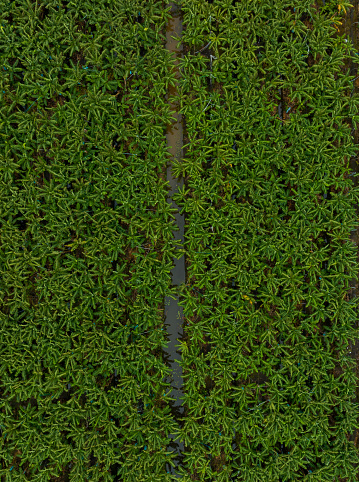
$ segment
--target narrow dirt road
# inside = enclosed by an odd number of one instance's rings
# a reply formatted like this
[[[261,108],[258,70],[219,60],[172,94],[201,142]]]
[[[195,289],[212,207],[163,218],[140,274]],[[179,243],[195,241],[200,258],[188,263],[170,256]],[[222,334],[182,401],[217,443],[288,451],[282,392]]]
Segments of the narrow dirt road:
[[[183,396],[182,388],[183,386],[182,369],[175,360],[180,360],[181,356],[175,345],[179,342],[176,340],[181,338],[183,334],[183,309],[178,306],[178,298],[174,299],[166,298],[165,303],[166,326],[168,331],[168,335],[169,343],[166,351],[168,355],[168,362],[173,372],[173,377],[171,380],[172,390],[171,395],[175,400],[173,406],[173,413],[177,421],[181,424],[180,420],[183,415],[183,409],[181,397]],[[182,24],[180,11],[174,2],[169,3],[173,17],[167,26],[166,35],[166,48],[174,55],[176,66],[176,80],[178,81],[180,74],[178,64],[178,60],[181,56],[182,52],[177,47],[178,42],[170,37],[173,36],[180,37],[182,30]],[[172,161],[182,158],[183,133],[182,116],[178,113],[179,105],[175,104],[171,104],[171,109],[176,119],[175,123],[167,131],[167,142]],[[185,282],[185,267],[184,256],[180,259],[175,259],[172,271],[172,285],[177,286]],[[178,191],[178,187],[183,185],[183,180],[179,181],[173,177],[171,172],[172,162],[170,162],[167,171],[167,179],[171,187],[168,200],[171,205],[178,210],[178,207],[172,199],[173,194]],[[183,243],[184,237],[184,216],[177,213],[175,216],[179,231],[174,232],[175,239],[180,239]],[[170,447],[176,451],[178,456],[175,461],[177,467],[181,462],[180,454],[184,449],[183,444],[173,441]],[[174,86],[169,86],[169,96],[175,96],[177,93],[177,84]],[[175,469],[169,466],[166,470],[176,473]],[[173,440],[176,435],[169,435]],[[181,478],[178,474],[176,478]]]
[[[354,49],[351,53],[355,55],[359,48],[359,31],[358,27],[359,13],[359,0],[351,0],[352,8],[347,9],[347,13],[343,20],[342,24],[339,28],[338,35],[346,35],[351,39]],[[349,342],[349,352],[352,358],[356,360],[356,377],[359,378],[359,339],[356,339],[355,342]],[[353,88],[352,94],[357,93],[359,89],[358,67],[354,62],[349,62],[346,66],[350,71],[350,75],[354,75]],[[359,154],[349,160],[349,165],[351,169],[351,174],[354,186],[358,187],[358,177],[353,176],[359,172]],[[359,298],[359,277],[350,281],[349,299]],[[351,234],[350,238],[355,245],[358,253],[359,239],[359,226]],[[354,442],[357,448],[359,447],[359,431],[357,428],[350,436],[350,440]],[[352,132],[356,145],[359,141],[359,130],[353,128]],[[359,403],[359,388],[357,385],[356,392],[356,398],[355,402]],[[358,216],[359,214],[359,206],[356,204],[356,210]],[[359,326],[357,319],[356,327],[358,330]],[[359,260],[359,252],[356,259]]]

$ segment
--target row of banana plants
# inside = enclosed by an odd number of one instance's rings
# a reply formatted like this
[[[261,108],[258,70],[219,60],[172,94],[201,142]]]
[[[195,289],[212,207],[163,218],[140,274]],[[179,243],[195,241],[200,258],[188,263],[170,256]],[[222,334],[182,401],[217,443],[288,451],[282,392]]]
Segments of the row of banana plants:
[[[357,300],[348,297],[349,283],[358,273],[356,248],[350,240],[350,233],[357,225],[355,207],[359,192],[349,175],[348,160],[358,152],[351,133],[358,120],[358,97],[353,92],[353,78],[343,67],[352,54],[350,40],[336,36],[336,29],[348,5],[344,2],[326,2],[326,7],[301,0],[290,2],[284,0],[249,2],[182,0],[184,29],[182,39],[185,54],[181,62],[183,75],[180,82],[181,112],[185,117],[186,139],[184,159],[173,167],[176,175],[185,177],[185,187],[173,198],[185,214],[187,281],[181,288],[185,319],[185,337],[181,344],[186,416],[178,437],[185,443],[184,464],[179,470],[185,480],[242,481],[310,481],[357,480],[358,451],[349,437],[358,424],[358,405],[354,402],[356,379],[347,344],[357,336]]]
[[[165,176],[168,154],[165,139],[166,127],[172,120],[165,96],[169,83],[173,83],[173,60],[165,48],[165,25],[170,16],[169,9],[161,0],[140,1],[116,2],[109,8],[100,1],[86,2],[4,3],[1,8],[0,139],[0,240],[0,322],[1,328],[0,381],[0,480],[54,480],[54,476],[73,481],[165,481],[174,479],[166,470],[174,455],[167,448],[177,425],[170,411],[170,384],[163,381],[170,371],[163,358],[163,348],[166,344],[164,317],[164,296],[172,296],[170,272],[176,247],[173,237],[173,214],[167,201],[168,185]]]

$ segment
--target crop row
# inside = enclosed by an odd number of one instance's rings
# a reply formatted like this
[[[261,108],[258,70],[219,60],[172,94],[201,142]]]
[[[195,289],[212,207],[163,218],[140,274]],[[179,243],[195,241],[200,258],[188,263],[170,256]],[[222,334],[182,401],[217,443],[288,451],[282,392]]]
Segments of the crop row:
[[[177,427],[170,410],[169,384],[164,381],[170,370],[164,361],[162,350],[166,342],[164,319],[164,297],[172,294],[170,273],[175,247],[173,240],[173,214],[167,201],[168,187],[165,176],[168,154],[164,135],[171,116],[165,97],[169,82],[173,82],[173,61],[164,47],[164,28],[170,10],[160,1],[150,1],[144,6],[134,1],[127,7],[117,4],[110,10],[98,2],[56,6],[34,4],[23,9],[13,3],[3,6],[1,14],[0,133],[0,215],[1,223],[0,304],[1,344],[0,367],[0,480],[48,480],[61,475],[74,481],[93,480],[160,481],[171,480],[166,468],[173,456],[168,449],[169,436]]]
[[[175,164],[176,175],[185,177],[185,187],[175,198],[186,218],[186,283],[181,287],[185,321],[185,339],[180,343],[185,382],[185,420],[179,436],[185,444],[185,456],[181,470],[185,480],[245,481],[342,480],[356,480],[355,467],[359,460],[357,450],[348,438],[357,426],[358,406],[354,402],[356,378],[347,344],[356,337],[357,299],[349,300],[349,281],[357,276],[356,248],[348,237],[357,225],[355,207],[359,192],[349,177],[348,160],[358,152],[351,135],[358,119],[358,97],[353,92],[353,77],[343,68],[347,58],[357,63],[350,52],[350,44],[334,34],[341,17],[305,2],[204,2],[185,0],[180,4],[184,15],[182,75],[180,92],[182,113],[185,119],[186,133],[184,160]]]

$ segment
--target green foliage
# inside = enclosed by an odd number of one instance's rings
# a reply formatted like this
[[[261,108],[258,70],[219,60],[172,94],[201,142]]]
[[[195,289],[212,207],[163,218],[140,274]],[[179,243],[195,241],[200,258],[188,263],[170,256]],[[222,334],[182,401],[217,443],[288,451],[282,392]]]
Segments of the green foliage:
[[[347,296],[352,279],[357,277],[356,250],[348,236],[357,225],[355,207],[359,194],[348,174],[348,160],[358,152],[351,135],[358,119],[358,97],[353,92],[353,76],[344,70],[344,63],[351,55],[343,38],[332,36],[348,3],[329,1],[317,11],[308,1],[215,2],[181,1],[185,27],[182,40],[186,48],[179,96],[187,130],[185,157],[174,165],[174,173],[187,179],[184,187],[174,198],[186,216],[187,281],[180,289],[185,313],[187,339],[180,343],[184,373],[186,417],[180,428],[171,415],[166,376],[170,374],[160,352],[166,344],[163,315],[163,297],[172,295],[170,272],[176,252],[172,209],[167,201],[168,184],[163,177],[168,160],[164,132],[172,118],[165,94],[174,81],[173,60],[164,47],[169,8],[154,2],[75,3],[65,5],[3,1],[0,17],[0,105],[1,239],[0,476],[5,480],[49,479],[68,473],[71,480],[174,481],[166,468],[175,455],[167,449],[171,433],[185,442],[184,464],[178,468],[184,479],[227,481],[354,480],[359,457],[348,436],[358,425],[358,406],[354,402],[356,379],[347,343],[357,338],[357,300]]]
[[[173,211],[167,201],[168,185],[162,175],[169,160],[162,134],[172,117],[163,95],[174,77],[172,58],[163,46],[169,10],[159,1],[142,2],[132,1],[109,6],[103,2],[72,2],[64,6],[51,3],[1,2],[0,54],[2,69],[0,75],[0,173],[1,298],[0,423],[1,427],[0,476],[2,480],[47,480],[68,473],[72,481],[96,480],[161,481],[174,479],[165,466],[174,456],[167,450],[170,434],[178,428],[169,410],[168,383],[163,382],[169,371],[161,356],[165,342],[163,296],[173,296],[170,273],[175,253]]]
[[[353,92],[353,77],[344,68],[345,61],[351,56],[343,39],[333,36],[334,11],[329,8],[316,11],[311,2],[237,2],[215,1],[211,3],[184,0],[181,4],[184,15],[184,56],[181,62],[183,73],[180,83],[181,111],[185,119],[187,140],[184,159],[176,163],[175,172],[185,178],[185,185],[174,198],[186,217],[185,251],[187,266],[187,281],[181,288],[185,319],[186,341],[180,344],[184,372],[187,416],[178,435],[186,447],[182,473],[196,480],[286,481],[301,480],[356,480],[355,466],[359,461],[357,450],[347,438],[358,425],[358,405],[354,403],[356,380],[353,360],[348,352],[348,343],[359,335],[356,327],[358,301],[347,296],[351,281],[357,278],[357,247],[349,240],[350,232],[357,227],[355,207],[359,192],[348,175],[348,160],[358,152],[350,131],[358,122],[358,97]]]

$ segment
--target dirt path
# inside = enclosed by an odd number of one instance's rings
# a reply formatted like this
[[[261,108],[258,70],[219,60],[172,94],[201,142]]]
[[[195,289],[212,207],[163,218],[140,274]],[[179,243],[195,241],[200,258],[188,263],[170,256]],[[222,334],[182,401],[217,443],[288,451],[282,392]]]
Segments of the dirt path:
[[[183,396],[182,388],[183,386],[182,369],[175,360],[180,360],[181,356],[175,345],[178,344],[177,338],[182,338],[183,332],[183,309],[178,306],[178,298],[174,300],[166,297],[165,302],[166,325],[167,327],[169,344],[166,352],[168,355],[168,362],[173,372],[173,379],[170,381],[173,388],[171,395],[175,400],[173,404],[173,413],[176,419],[179,423],[183,415],[183,409],[181,397]],[[167,25],[166,36],[166,48],[171,51],[176,59],[176,78],[178,81],[180,74],[178,67],[178,58],[181,57],[181,50],[177,48],[177,41],[170,37],[181,35],[182,29],[182,22],[179,9],[173,1],[170,4],[173,18]],[[179,110],[178,105],[171,104],[171,109],[177,121],[167,131],[167,142],[172,160],[182,158],[183,135],[182,116],[175,111]],[[177,286],[185,282],[185,263],[184,257],[178,260],[174,260],[174,267],[171,272],[172,274],[172,284]],[[167,169],[167,179],[171,187],[168,200],[174,208],[178,209],[178,206],[173,202],[172,197],[174,193],[178,191],[178,187],[183,185],[183,180],[179,181],[172,177],[171,166],[171,162]],[[184,235],[184,216],[177,213],[175,216],[179,231],[174,232],[175,239],[180,239],[183,243]],[[171,450],[175,449],[179,456],[184,449],[183,444],[176,441],[171,444]],[[176,95],[177,91],[177,85],[173,86],[169,86],[169,95]],[[176,473],[172,467],[167,469],[174,473]],[[176,465],[180,464],[180,457],[178,457]],[[175,435],[169,435],[173,439]]]
[[[350,0],[353,8],[347,9],[347,14],[343,20],[342,25],[340,26],[338,34],[349,36],[354,46],[355,52],[358,52],[359,46],[359,0]],[[349,342],[349,350],[352,358],[356,359],[356,376],[359,377],[359,339],[355,339],[355,343]],[[351,280],[350,285],[349,296],[351,299],[355,298],[359,298],[359,282],[358,278]],[[348,161],[353,175],[354,174],[359,172],[359,154]],[[356,246],[358,251],[359,241],[359,226],[356,230],[352,231],[350,237],[352,241]],[[350,63],[346,66],[350,69],[350,74],[357,77],[359,73],[358,68],[354,63]],[[357,448],[359,448],[359,430],[355,430],[353,434],[350,435],[350,440],[354,441]],[[359,90],[359,78],[356,78],[353,83],[353,89],[352,93],[357,93]],[[354,130],[353,128],[352,134],[355,140],[355,144],[359,142],[359,129]],[[357,384],[356,393],[356,402],[359,403],[359,388]],[[358,186],[358,178],[353,176],[354,185]],[[358,216],[359,214],[359,206],[356,204],[356,210]],[[359,328],[358,320],[355,328]],[[359,254],[358,252],[357,260],[359,261]]]

